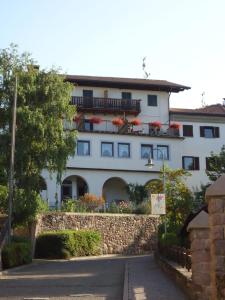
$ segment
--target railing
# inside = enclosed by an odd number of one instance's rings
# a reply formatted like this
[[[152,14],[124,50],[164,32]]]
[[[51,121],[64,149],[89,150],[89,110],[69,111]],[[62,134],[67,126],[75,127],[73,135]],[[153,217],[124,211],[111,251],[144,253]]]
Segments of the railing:
[[[176,246],[162,246],[160,243],[158,246],[158,250],[161,255],[168,259],[177,263],[184,268],[186,268],[189,272],[191,269],[191,257],[190,250],[182,247]]]
[[[89,125],[88,120],[83,119],[78,122],[79,123],[73,122],[71,125],[70,123],[65,121],[64,124],[64,128],[67,129],[75,129],[81,132],[88,132],[111,133],[125,134],[136,135],[142,135],[168,137],[179,137],[179,129],[177,129],[169,128],[169,124],[162,124],[162,126],[159,130],[155,128],[153,128],[147,123],[142,123],[141,125],[135,126],[134,126],[130,124],[129,123],[119,127],[115,125],[110,121],[112,120],[104,120],[99,124],[93,124]]]
[[[88,97],[84,97],[72,96],[71,103],[72,105],[76,105],[79,112],[80,111],[88,111],[109,112],[124,111],[130,113],[136,114],[140,113],[140,101],[142,100],[126,99],[104,98],[100,98],[94,97],[92,98]]]

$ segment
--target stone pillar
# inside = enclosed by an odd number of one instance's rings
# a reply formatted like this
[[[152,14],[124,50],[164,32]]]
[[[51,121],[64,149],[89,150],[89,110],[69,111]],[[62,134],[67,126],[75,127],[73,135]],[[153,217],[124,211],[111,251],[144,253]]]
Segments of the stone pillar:
[[[208,202],[209,219],[210,231],[210,239],[211,261],[211,274],[212,300],[225,300],[225,175],[223,175],[213,184],[207,189],[206,194],[206,198]]]
[[[203,211],[193,219],[188,226],[188,230],[190,234],[191,247],[192,265],[192,279],[195,291],[196,299],[201,300],[206,300],[210,299],[211,292],[210,289],[210,245],[209,236],[208,215],[206,212]]]

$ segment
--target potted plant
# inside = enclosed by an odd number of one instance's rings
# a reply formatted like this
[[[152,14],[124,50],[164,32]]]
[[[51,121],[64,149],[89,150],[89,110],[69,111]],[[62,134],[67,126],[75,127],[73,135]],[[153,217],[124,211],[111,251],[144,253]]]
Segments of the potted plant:
[[[137,118],[132,120],[131,119],[130,124],[134,126],[138,126],[141,125],[141,120]]]
[[[162,123],[159,121],[152,121],[154,122],[150,122],[149,125],[153,128],[160,129],[162,127]]]
[[[169,128],[169,134],[174,135],[172,136],[176,135],[174,136],[179,136],[179,129],[181,126],[181,124],[176,122],[172,122],[174,123],[170,123]]]
[[[102,123],[102,119],[103,118],[99,117],[93,116],[95,117],[92,117],[89,119],[90,123],[94,124],[98,124]]]
[[[120,118],[115,118],[112,120],[112,124],[119,127],[120,126],[124,125],[124,120]]]

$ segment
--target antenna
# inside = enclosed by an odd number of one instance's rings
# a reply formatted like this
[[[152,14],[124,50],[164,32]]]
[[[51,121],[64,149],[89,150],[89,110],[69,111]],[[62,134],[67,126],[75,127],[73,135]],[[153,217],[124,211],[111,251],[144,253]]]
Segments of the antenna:
[[[203,91],[201,95],[202,96],[201,103],[202,107],[205,107],[206,105],[204,98],[205,94],[205,91]]]
[[[146,62],[146,58],[145,56],[142,60],[142,68],[144,72],[144,78],[147,79],[148,79],[148,78],[150,75],[151,74],[147,72],[146,69],[146,65],[145,60]]]

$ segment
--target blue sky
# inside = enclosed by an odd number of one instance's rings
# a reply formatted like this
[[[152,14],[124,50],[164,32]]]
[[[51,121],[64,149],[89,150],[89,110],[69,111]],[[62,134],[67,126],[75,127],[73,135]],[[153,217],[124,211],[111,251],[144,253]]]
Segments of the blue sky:
[[[147,69],[150,73],[150,79],[163,79],[191,86],[191,90],[171,96],[171,103],[173,107],[201,107],[201,93],[205,92],[204,100],[206,104],[221,103],[225,93],[224,75],[225,71],[225,21],[224,17],[225,5],[225,0],[100,0],[0,0],[0,20],[1,24],[0,39],[0,48],[7,48],[11,42],[18,44],[21,51],[29,51],[42,67],[61,66],[64,71],[71,74],[129,77],[143,77],[142,66],[142,58],[147,56]]]

